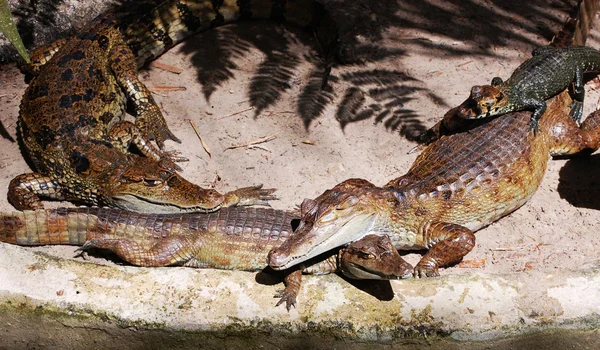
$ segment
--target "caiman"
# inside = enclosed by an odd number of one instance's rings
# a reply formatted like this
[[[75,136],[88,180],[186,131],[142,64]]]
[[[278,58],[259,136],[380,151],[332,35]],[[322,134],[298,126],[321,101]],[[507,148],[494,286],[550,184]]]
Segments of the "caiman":
[[[539,186],[544,174],[550,157],[592,152],[600,147],[600,111],[593,112],[580,127],[569,115],[570,96],[566,91],[549,100],[537,137],[527,129],[526,111],[514,112],[497,117],[467,131],[443,136],[425,148],[406,174],[379,187],[363,179],[349,179],[326,191],[314,200],[307,199],[301,204],[302,219],[294,236],[269,254],[269,265],[275,270],[288,268],[329,250],[356,241],[367,235],[387,235],[398,250],[428,250],[414,268],[414,274],[419,277],[438,276],[439,268],[458,263],[475,245],[475,232],[519,208],[531,198]],[[451,117],[458,112],[456,107],[446,117]],[[554,45],[561,47],[565,41],[555,41]]]
[[[137,77],[137,69],[164,52],[189,34],[239,19],[250,18],[272,18],[300,25],[311,25],[317,36],[325,42],[335,44],[338,37],[322,4],[311,1],[224,0],[206,1],[171,1],[162,3],[147,14],[133,19],[133,15],[110,12],[101,15],[75,35],[34,51],[31,65],[24,67],[34,75],[23,97],[20,108],[19,127],[22,142],[37,172],[19,175],[10,182],[8,199],[19,210],[44,208],[39,197],[75,201],[91,205],[110,206],[143,212],[213,211],[225,206],[263,204],[276,197],[272,195],[273,190],[263,190],[260,186],[244,188],[223,195],[214,190],[202,188],[187,181],[176,172],[179,168],[172,160],[182,160],[163,150],[165,140],[178,140],[168,128],[159,108],[146,87]],[[128,100],[135,109],[135,123],[123,119]],[[142,155],[128,151],[132,144]],[[160,150],[151,144],[154,139]]]
[[[263,208],[232,207],[222,209],[214,213],[146,214],[110,208],[66,208],[0,214],[0,241],[25,246],[58,244],[79,245],[82,251],[92,248],[108,249],[128,263],[139,266],[166,266],[177,265],[191,267],[257,271],[267,267],[266,257],[268,252],[293,235],[292,222],[299,217],[292,212]],[[285,302],[288,309],[295,304],[301,281],[301,273],[326,274],[339,270],[350,279],[394,279],[410,276],[413,267],[402,259],[387,236],[368,236],[342,249],[322,256],[289,272],[285,278],[286,288],[278,295],[281,299],[277,305]]]
[[[460,106],[457,116],[468,119],[476,119],[499,115],[511,112],[525,110],[533,110],[530,120],[529,129],[537,133],[540,119],[546,110],[547,106],[545,101],[563,91],[573,82],[573,100],[571,104],[570,116],[579,123],[583,115],[584,87],[584,73],[600,71],[600,51],[589,47],[577,46],[558,48],[551,46],[543,46],[533,51],[532,57],[520,65],[506,82],[499,77],[494,77],[489,85],[473,86],[469,98]]]

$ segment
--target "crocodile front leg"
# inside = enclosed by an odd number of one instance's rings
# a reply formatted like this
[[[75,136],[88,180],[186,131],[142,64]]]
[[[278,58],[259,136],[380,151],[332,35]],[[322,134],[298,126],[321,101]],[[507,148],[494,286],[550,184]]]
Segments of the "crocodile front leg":
[[[135,107],[136,115],[136,120],[135,124],[141,132],[142,136],[145,140],[155,140],[160,149],[164,149],[164,141],[170,139],[177,142],[181,142],[168,128],[167,124],[151,94],[147,87],[137,78],[137,68],[134,55],[126,44],[121,43],[114,46],[109,53],[109,63],[112,70],[118,83],[124,91],[128,98],[132,100]]]
[[[170,171],[181,171],[182,169],[173,162],[188,161],[188,159],[183,157],[177,157],[174,152],[161,152],[145,139],[140,130],[136,125],[128,121],[122,121],[115,124],[110,130],[109,135],[112,144],[124,152],[126,152],[130,145],[134,144],[141,153],[145,156],[154,159],[158,161],[162,160],[164,166],[165,164]]]
[[[286,304],[286,309],[289,311],[291,308],[296,306],[296,299],[298,294],[300,290],[302,279],[302,269],[296,269],[285,276],[284,280],[285,288],[282,290],[277,291],[274,297],[276,298],[280,298],[276,305],[276,307],[284,303]]]
[[[578,123],[580,123],[583,116],[583,105],[585,93],[583,74],[584,73],[580,67],[577,67],[575,74],[575,78],[573,84],[573,93],[572,95],[573,101],[570,105],[571,109],[569,115],[574,120]]]
[[[62,200],[65,199],[63,191],[61,187],[53,178],[37,173],[27,173],[16,176],[10,183],[8,190],[8,200],[17,210],[35,210],[44,208],[43,204],[39,198],[40,196],[49,198]]]
[[[539,128],[539,121],[545,112],[547,106],[545,102],[541,100],[532,98],[522,100],[525,109],[535,109],[531,117],[529,125],[529,131],[533,130],[535,136],[538,134]]]
[[[439,276],[438,269],[440,268],[458,263],[467,253],[471,251],[475,244],[475,236],[472,231],[463,226],[455,224],[438,222],[430,225],[426,229],[424,233],[426,243],[434,244],[423,257],[416,266],[414,273],[416,277],[432,277]]]
[[[163,238],[155,242],[151,247],[147,248],[132,240],[125,239],[103,238],[94,238],[88,241],[76,251],[85,251],[91,248],[105,249],[111,251],[125,261],[133,265],[148,267],[159,267],[173,265],[182,265],[189,260],[193,258],[194,243],[184,237],[175,235]]]

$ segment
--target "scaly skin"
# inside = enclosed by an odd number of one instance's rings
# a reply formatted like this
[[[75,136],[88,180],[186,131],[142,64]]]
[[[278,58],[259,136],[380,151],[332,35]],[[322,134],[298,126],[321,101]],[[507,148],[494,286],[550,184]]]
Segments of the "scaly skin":
[[[93,248],[106,249],[113,252],[128,263],[139,266],[166,266],[177,265],[190,267],[256,271],[267,267],[266,256],[271,249],[280,245],[293,234],[292,221],[299,218],[292,213],[275,209],[238,207],[225,209],[209,214],[196,213],[176,214],[144,214],[116,209],[92,208],[65,208],[0,214],[0,242],[29,246],[64,244],[81,246],[81,251]],[[296,270],[291,270],[285,279],[286,288],[278,294],[281,299],[277,305],[285,302],[288,309],[294,304],[300,287],[302,272],[313,274],[326,274],[335,272],[339,269],[348,277],[358,279],[396,279],[409,276],[413,268],[404,262],[389,240],[381,237],[369,236],[339,251],[335,251]]]
[[[458,111],[458,116],[469,119],[476,119],[499,115],[511,112],[525,110],[534,110],[530,120],[530,125],[529,129],[538,130],[539,122],[547,107],[545,100],[563,91],[573,82],[574,86],[574,99],[570,114],[575,121],[580,122],[583,115],[584,87],[583,73],[600,71],[600,51],[588,47],[576,46],[561,48],[555,48],[551,46],[545,46],[535,50],[532,57],[519,66],[507,81],[503,81],[498,77],[493,78],[491,85],[475,86],[471,89],[470,97],[461,105]]]
[[[407,174],[391,181],[382,187],[378,187],[363,179],[350,179],[325,192],[314,200],[305,200],[301,207],[302,219],[294,237],[269,253],[269,265],[275,270],[288,268],[329,250],[358,240],[367,235],[387,235],[398,250],[429,249],[416,266],[414,273],[418,276],[438,276],[438,268],[458,263],[475,245],[474,232],[510,213],[528,201],[540,185],[550,156],[560,156],[591,152],[600,148],[600,111],[593,112],[580,127],[569,115],[570,98],[568,92],[564,92],[550,100],[537,137],[528,131],[526,112],[517,112],[504,115],[464,132],[444,136],[427,147],[416,159]],[[450,120],[458,117],[456,107],[444,116]]]
[[[322,5],[306,0],[287,2],[261,0],[221,1],[165,1],[145,16],[108,13],[100,16],[73,37],[57,41],[32,53],[32,64],[26,67],[34,76],[22,99],[19,122],[23,144],[38,172],[19,175],[10,183],[8,199],[19,210],[44,208],[39,197],[76,201],[92,205],[105,205],[143,212],[166,212],[213,211],[225,206],[238,205],[267,204],[274,190],[264,190],[259,187],[249,187],[222,195],[214,190],[204,189],[187,181],[175,172],[180,169],[173,161],[184,160],[162,150],[166,139],[179,141],[171,132],[149,91],[137,77],[137,69],[192,33],[242,18],[273,18],[303,25],[313,25],[317,33],[330,20]],[[127,99],[134,105],[136,122],[123,121]],[[127,152],[132,143],[143,156]],[[151,140],[155,140],[160,149],[152,145]],[[328,39],[335,41],[335,34]]]

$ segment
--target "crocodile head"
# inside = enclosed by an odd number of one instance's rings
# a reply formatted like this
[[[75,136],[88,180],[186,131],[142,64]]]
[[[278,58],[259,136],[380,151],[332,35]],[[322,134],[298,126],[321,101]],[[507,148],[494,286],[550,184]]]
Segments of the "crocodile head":
[[[464,102],[460,106],[458,110],[458,116],[467,119],[477,119],[484,118],[509,112],[510,111],[506,109],[511,106],[508,105],[509,100],[507,96],[503,91],[504,89],[502,83],[494,80],[492,85],[474,86],[472,87],[470,97]]]
[[[362,239],[352,243],[345,248],[340,250],[340,268],[342,272],[346,277],[354,279],[401,279],[411,277],[413,273],[413,267],[402,258],[387,235],[367,235]]]
[[[82,188],[76,192],[82,201],[108,205],[139,212],[165,213],[186,212],[202,212],[218,210],[223,202],[224,196],[214,190],[202,188],[186,180],[173,170],[173,163],[169,161],[159,161],[130,153],[124,153],[108,144],[93,144],[82,142],[69,149],[69,177],[74,184]],[[98,199],[89,200],[84,193],[93,193]]]
[[[301,221],[293,236],[279,247],[274,249],[269,253],[268,262],[271,267],[276,270],[283,270],[335,248],[356,241],[373,232],[377,221],[383,210],[391,206],[386,202],[394,199],[389,198],[389,192],[376,187],[367,181],[359,179],[350,179],[339,184],[332,189],[326,191],[314,200],[306,199],[301,206]]]
[[[167,166],[148,158],[142,157],[137,157],[135,162],[122,173],[112,187],[107,199],[111,203],[116,206],[125,209],[140,212],[163,213],[190,212],[211,212],[219,209],[224,199],[223,195],[213,189],[205,189],[188,181]]]

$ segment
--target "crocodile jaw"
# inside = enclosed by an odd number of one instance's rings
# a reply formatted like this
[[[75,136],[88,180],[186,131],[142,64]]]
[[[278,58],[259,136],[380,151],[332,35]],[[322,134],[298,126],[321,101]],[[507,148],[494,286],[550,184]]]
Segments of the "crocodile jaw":
[[[221,205],[209,208],[205,208],[200,206],[192,206],[186,207],[171,203],[165,202],[158,202],[148,198],[139,197],[132,194],[120,194],[112,196],[110,200],[111,204],[119,208],[141,213],[154,213],[161,214],[197,212],[208,213],[216,211],[220,209]]]
[[[378,215],[374,212],[370,212],[351,217],[347,220],[336,220],[328,225],[317,227],[314,225],[305,225],[303,222],[294,235],[279,247],[274,249],[269,253],[268,262],[271,268],[275,270],[284,270],[298,264],[315,257],[330,250],[358,240],[371,233]]]

